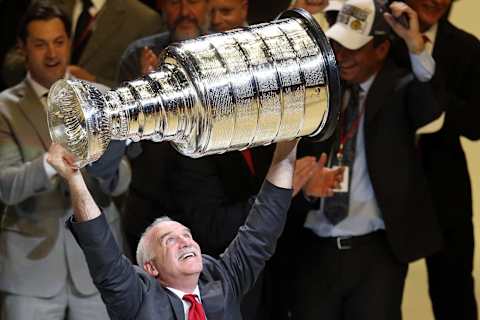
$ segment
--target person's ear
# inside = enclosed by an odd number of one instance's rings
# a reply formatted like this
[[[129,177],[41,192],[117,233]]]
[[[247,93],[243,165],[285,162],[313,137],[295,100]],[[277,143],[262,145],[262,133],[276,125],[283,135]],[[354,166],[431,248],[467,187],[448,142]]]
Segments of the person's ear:
[[[159,273],[157,269],[153,264],[151,261],[148,261],[143,264],[143,266],[144,270],[151,276],[155,277],[155,278],[157,277]]]

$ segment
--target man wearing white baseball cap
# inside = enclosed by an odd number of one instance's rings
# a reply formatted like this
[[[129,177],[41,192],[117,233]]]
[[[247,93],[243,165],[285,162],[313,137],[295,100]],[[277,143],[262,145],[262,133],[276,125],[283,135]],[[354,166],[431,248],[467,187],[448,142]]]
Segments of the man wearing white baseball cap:
[[[390,56],[390,27],[384,19],[384,3],[371,0],[348,0],[342,8],[335,24],[326,33],[332,42],[345,90],[337,133],[329,141],[302,146],[306,154],[312,155],[329,154],[329,166],[344,166],[344,180],[341,187],[330,198],[320,198],[315,186],[322,181],[313,176],[304,189],[305,201],[310,203],[296,260],[292,318],[304,320],[400,320],[404,284],[409,262],[429,255],[440,249],[441,235],[416,145],[416,135],[428,124],[440,117],[442,112],[435,100],[429,82],[420,82],[409,70],[398,67]],[[401,34],[415,59],[423,55],[424,48],[415,12],[407,9],[408,29]]]

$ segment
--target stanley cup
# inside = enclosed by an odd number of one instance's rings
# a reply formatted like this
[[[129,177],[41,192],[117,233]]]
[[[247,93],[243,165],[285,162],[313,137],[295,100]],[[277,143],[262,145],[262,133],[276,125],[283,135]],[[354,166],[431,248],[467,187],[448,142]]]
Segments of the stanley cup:
[[[81,167],[96,160],[103,154],[111,139],[138,141],[144,139],[156,141],[170,141],[180,153],[194,157],[268,144],[301,136],[308,136],[316,140],[322,140],[330,136],[335,128],[340,107],[340,82],[334,54],[324,34],[314,19],[305,10],[295,9],[285,12],[275,21],[202,37],[173,44],[163,51],[160,65],[157,70],[139,79],[127,82],[118,88],[102,93],[94,86],[84,81],[60,80],[52,86],[48,99],[48,118],[50,134],[53,141],[60,144],[76,156],[77,165]]]

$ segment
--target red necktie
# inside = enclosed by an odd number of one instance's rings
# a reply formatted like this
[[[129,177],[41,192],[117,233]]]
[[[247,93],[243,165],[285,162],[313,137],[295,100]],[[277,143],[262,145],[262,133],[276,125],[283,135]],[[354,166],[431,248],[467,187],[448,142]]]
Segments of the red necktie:
[[[187,294],[183,296],[183,299],[191,304],[189,309],[188,316],[188,320],[206,320],[206,318],[204,310],[202,304],[197,301],[197,296],[193,294]]]
[[[255,169],[254,167],[252,155],[250,150],[248,149],[246,149],[241,151],[243,157],[247,165],[252,176],[255,176]]]

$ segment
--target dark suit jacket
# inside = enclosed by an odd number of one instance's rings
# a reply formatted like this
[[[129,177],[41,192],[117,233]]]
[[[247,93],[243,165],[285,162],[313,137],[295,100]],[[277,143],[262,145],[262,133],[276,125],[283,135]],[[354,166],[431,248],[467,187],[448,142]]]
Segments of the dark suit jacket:
[[[208,320],[227,319],[241,319],[240,310],[240,299],[253,285],[266,260],[270,258],[274,251],[276,241],[283,228],[291,196],[291,190],[282,189],[265,182],[245,224],[239,231],[237,236],[219,260],[203,254],[203,269],[199,281],[199,288],[206,315]],[[184,319],[184,313],[181,301],[167,289],[160,286],[159,282],[131,264],[120,252],[113,239],[103,215],[98,218],[84,223],[73,223],[69,219],[69,225],[85,254],[94,281],[100,292],[112,319],[137,319],[141,320],[166,319]]]
[[[162,33],[156,34],[138,39],[130,44],[123,53],[120,60],[117,78],[117,82],[132,80],[141,76],[140,61],[141,54],[144,47],[150,48],[158,56],[166,46],[167,47],[171,42],[170,33],[168,32],[164,32]]]
[[[441,111],[433,98],[429,83],[421,83],[403,69],[399,69],[389,58],[383,67],[375,79],[367,95],[364,127],[365,133],[365,146],[368,170],[377,201],[385,223],[387,238],[393,252],[399,261],[408,262],[431,254],[440,248],[440,237],[439,230],[426,180],[415,144],[415,131],[440,116]],[[328,153],[335,136],[325,143],[302,145],[303,153],[319,155],[322,151]],[[302,196],[297,196],[296,202],[297,210],[304,213],[309,207]]]
[[[445,121],[443,128],[437,133],[421,136],[420,145],[425,169],[434,197],[434,202],[443,228],[463,223],[463,221],[471,220],[472,214],[472,204],[470,180],[464,153],[460,141],[460,137],[476,140],[480,139],[480,126],[478,122],[480,118],[480,65],[479,61],[480,53],[480,42],[473,36],[455,27],[446,20],[439,23],[433,52],[433,56],[436,62],[436,72],[432,81],[435,93],[439,98],[442,105],[446,108]]]
[[[142,142],[143,153],[132,161],[133,174],[129,197],[128,197],[125,216],[127,235],[131,242],[131,246],[135,247],[141,232],[156,218],[162,215],[166,215],[189,226],[195,239],[200,245],[204,253],[217,257],[228,245],[236,235],[239,227],[244,223],[254,199],[266,174],[272,156],[273,146],[255,148],[251,150],[256,175],[252,176],[240,152],[236,151],[194,159],[179,154],[167,143]],[[263,280],[265,275],[261,275],[255,286],[245,298],[242,305],[242,314],[252,320],[255,314],[266,313],[269,305],[262,293],[267,285]],[[255,319],[262,319],[261,314]]]

